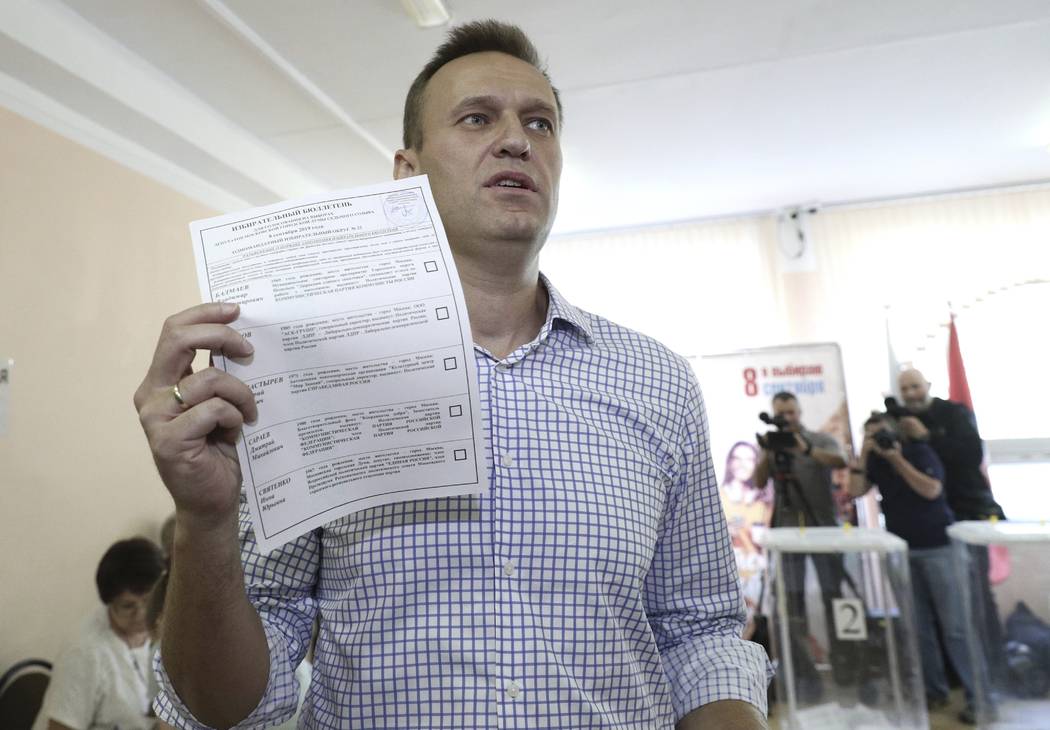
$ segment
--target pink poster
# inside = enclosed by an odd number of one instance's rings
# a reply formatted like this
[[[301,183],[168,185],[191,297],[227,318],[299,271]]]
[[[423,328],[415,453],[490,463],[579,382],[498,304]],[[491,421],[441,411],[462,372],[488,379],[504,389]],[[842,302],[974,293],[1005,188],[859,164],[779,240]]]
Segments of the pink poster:
[[[711,431],[712,455],[746,600],[750,611],[756,611],[761,596],[766,560],[760,545],[762,531],[768,528],[775,497],[772,483],[756,484],[754,477],[759,454],[755,433],[765,433],[770,427],[758,419],[761,412],[772,413],[771,398],[780,391],[796,395],[801,412],[801,422],[806,429],[829,434],[837,440],[847,455],[852,453],[852,449],[841,355],[837,343],[764,348],[704,357],[697,368],[705,398]],[[849,471],[843,469],[834,475],[834,494],[841,521],[855,521],[852,503],[843,487]]]

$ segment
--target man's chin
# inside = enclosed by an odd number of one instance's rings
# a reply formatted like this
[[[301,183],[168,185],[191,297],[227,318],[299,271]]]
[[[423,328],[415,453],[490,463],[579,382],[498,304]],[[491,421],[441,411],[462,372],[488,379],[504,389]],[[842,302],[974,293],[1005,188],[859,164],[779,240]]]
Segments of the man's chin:
[[[538,220],[536,216],[530,214],[516,213],[509,213],[500,216],[485,227],[490,238],[497,240],[532,242],[543,242],[546,238],[549,231],[549,227],[546,222]]]

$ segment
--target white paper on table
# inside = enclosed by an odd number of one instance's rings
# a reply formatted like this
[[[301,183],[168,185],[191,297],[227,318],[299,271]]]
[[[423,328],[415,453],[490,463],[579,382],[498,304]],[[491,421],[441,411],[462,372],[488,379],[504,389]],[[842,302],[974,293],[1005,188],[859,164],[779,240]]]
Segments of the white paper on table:
[[[191,223],[200,289],[205,301],[239,302],[241,316],[231,325],[254,344],[255,352],[247,361],[215,356],[215,364],[251,386],[259,408],[258,423],[245,427],[237,449],[259,549],[265,553],[321,525],[360,510],[394,502],[486,492],[479,394],[470,325],[459,279],[425,175],[373,186],[313,196]]]

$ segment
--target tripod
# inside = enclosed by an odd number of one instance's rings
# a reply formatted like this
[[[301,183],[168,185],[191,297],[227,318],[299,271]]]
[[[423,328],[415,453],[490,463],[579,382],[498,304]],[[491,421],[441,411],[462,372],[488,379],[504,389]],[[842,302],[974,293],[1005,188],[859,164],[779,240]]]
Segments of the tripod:
[[[839,684],[850,684],[856,669],[854,645],[838,641],[833,626],[832,599],[842,597],[841,588],[843,581],[857,598],[863,599],[853,578],[845,568],[840,554],[812,554],[811,558],[818,577],[825,615],[829,625],[829,657],[835,682]],[[788,526],[783,524],[785,515],[795,513],[799,516],[798,526],[821,526],[812,505],[806,496],[794,471],[794,455],[787,450],[773,449],[771,472],[774,484],[774,503],[771,527]],[[780,566],[784,574],[788,612],[792,625],[792,634],[808,635],[805,604],[805,587],[806,553],[782,554]]]
[[[780,449],[773,449],[773,462],[772,477],[774,484],[774,500],[771,527],[780,527],[781,506],[787,510],[797,510],[801,518],[802,526],[819,526],[811,505],[802,490],[799,482],[793,471],[794,457],[790,452]]]

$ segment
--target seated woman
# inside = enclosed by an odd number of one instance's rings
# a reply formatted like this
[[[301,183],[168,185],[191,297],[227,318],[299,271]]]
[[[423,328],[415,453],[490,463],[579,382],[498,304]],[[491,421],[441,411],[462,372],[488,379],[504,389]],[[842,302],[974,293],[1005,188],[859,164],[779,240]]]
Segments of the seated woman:
[[[51,681],[40,712],[34,725],[34,730],[87,730],[118,727],[122,730],[152,730],[158,721],[148,716],[150,703],[151,649],[146,620],[146,610],[151,590],[165,568],[163,554],[157,545],[142,537],[117,542],[108,549],[102,558],[96,574],[98,594],[103,604],[88,618],[75,642],[63,652],[55,663]]]

